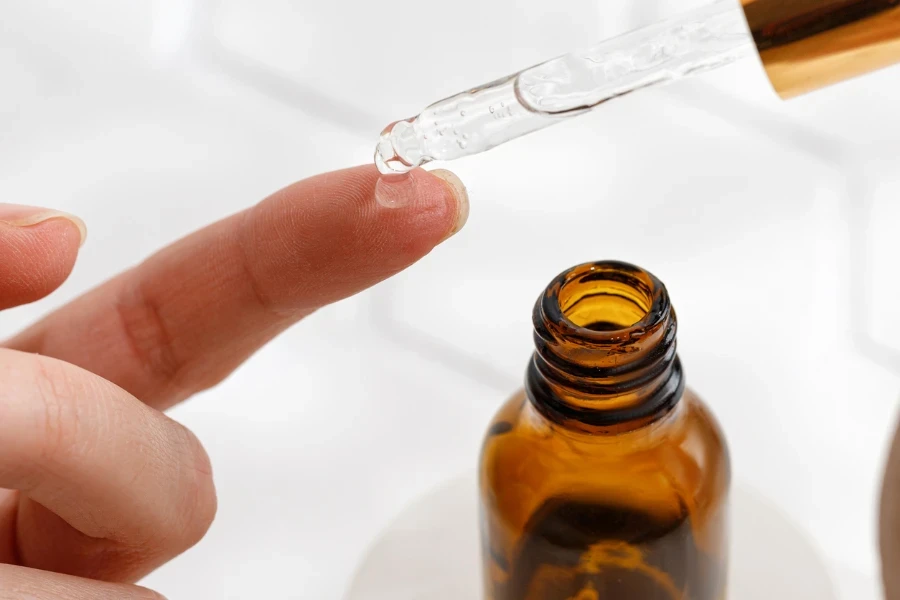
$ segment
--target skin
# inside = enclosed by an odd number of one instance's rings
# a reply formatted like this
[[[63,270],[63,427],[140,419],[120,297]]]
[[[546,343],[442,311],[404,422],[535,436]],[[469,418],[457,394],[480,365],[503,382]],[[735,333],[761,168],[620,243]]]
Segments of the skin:
[[[190,235],[65,306],[0,346],[0,600],[161,599],[161,595],[131,584],[201,540],[215,517],[216,498],[209,458],[193,433],[160,412],[219,382],[269,340],[317,309],[362,291],[414,263],[463,226],[469,209],[464,187],[451,173],[416,170],[387,207],[374,198],[378,175],[374,168],[361,167],[318,176],[289,186],[247,210]],[[77,218],[41,209],[0,204],[0,309],[39,300],[57,288],[71,272],[84,236],[84,225]]]

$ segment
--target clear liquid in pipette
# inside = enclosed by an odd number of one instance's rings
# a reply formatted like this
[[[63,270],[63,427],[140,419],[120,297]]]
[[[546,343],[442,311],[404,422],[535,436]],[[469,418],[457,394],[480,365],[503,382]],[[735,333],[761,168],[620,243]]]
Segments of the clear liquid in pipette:
[[[568,118],[582,114],[610,100],[647,87],[663,84],[728,64],[753,52],[753,40],[740,7],[735,0],[724,0],[685,15],[603,42],[589,50],[559,57],[515,74],[435,103],[416,117],[393,123],[384,130],[376,147],[375,162],[381,174],[402,174],[431,161],[447,161],[480,153]]]

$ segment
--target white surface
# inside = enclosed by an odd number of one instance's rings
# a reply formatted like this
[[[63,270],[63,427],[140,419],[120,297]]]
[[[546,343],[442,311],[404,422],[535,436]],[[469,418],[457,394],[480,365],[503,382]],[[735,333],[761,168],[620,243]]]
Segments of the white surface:
[[[221,386],[172,413],[195,430],[210,450],[220,491],[220,516],[206,541],[146,581],[174,600],[185,598],[341,598],[368,546],[404,507],[435,486],[474,465],[483,428],[494,410],[519,383],[530,348],[530,304],[553,275],[577,262],[614,256],[649,267],[668,283],[681,320],[681,352],[691,385],[712,405],[727,431],[739,480],[792,523],[826,566],[841,600],[876,599],[875,505],[881,464],[900,395],[895,290],[900,251],[895,206],[900,123],[895,117],[900,91],[897,68],[784,105],[775,99],[753,61],[689,84],[609,104],[606,110],[451,166],[471,188],[472,216],[464,232],[398,279],[311,318],[269,346]],[[571,4],[573,18],[547,23],[548,3],[529,2],[518,12],[467,0],[450,16],[438,2],[417,2],[417,20],[435,40],[442,22],[456,31],[477,20],[477,31],[503,30],[507,45],[492,47],[483,36],[471,36],[472,52],[455,61],[445,52],[411,52],[405,69],[386,68],[372,48],[371,32],[392,26],[398,15],[358,3],[221,3],[164,1],[141,3],[0,0],[0,199],[69,210],[86,219],[91,233],[71,280],[49,300],[0,315],[0,334],[7,334],[191,229],[255,202],[284,184],[320,171],[368,161],[379,127],[442,95],[559,51],[652,17],[653,10],[670,14],[675,3],[648,4],[646,14],[615,1],[602,20],[584,1]],[[364,18],[343,20],[341,10],[364,10]],[[211,22],[216,44],[201,36]],[[513,11],[517,28],[502,29]]]

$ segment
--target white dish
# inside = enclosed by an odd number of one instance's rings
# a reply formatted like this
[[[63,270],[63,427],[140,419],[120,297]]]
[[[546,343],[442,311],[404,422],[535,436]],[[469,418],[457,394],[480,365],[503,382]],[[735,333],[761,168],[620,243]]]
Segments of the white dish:
[[[469,600],[481,597],[481,571],[477,524],[477,488],[474,476],[465,476],[447,482],[408,506],[381,535],[368,551],[344,600]],[[729,600],[837,600],[837,595],[823,560],[811,541],[778,510],[757,493],[738,485],[732,495],[732,545]]]

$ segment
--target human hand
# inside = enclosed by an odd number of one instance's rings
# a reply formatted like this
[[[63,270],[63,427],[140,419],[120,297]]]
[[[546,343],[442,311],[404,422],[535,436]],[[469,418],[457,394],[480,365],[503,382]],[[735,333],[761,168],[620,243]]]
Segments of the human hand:
[[[51,598],[62,600],[160,598],[157,594],[131,584],[196,543],[208,530],[217,508],[208,456],[191,432],[159,412],[217,383],[270,339],[318,308],[354,294],[406,268],[463,226],[469,210],[463,185],[451,173],[416,170],[399,190],[395,208],[381,205],[373,197],[378,174],[373,168],[361,167],[314,177],[281,190],[251,209],[210,226],[178,242],[50,315],[0,348],[0,562],[0,600]],[[79,220],[40,209],[0,205],[0,309],[33,301],[57,289],[72,269],[84,231]]]

